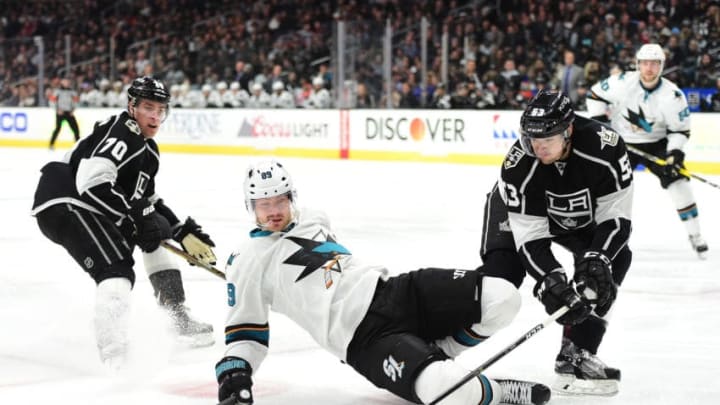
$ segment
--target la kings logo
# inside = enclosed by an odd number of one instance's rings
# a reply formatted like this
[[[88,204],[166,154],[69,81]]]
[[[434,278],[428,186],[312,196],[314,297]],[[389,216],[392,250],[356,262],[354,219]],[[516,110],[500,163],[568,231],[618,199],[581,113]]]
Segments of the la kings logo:
[[[619,139],[619,135],[615,132],[605,127],[601,127],[601,129],[597,133],[600,138],[601,144],[601,149],[608,145],[613,147],[617,145]]]
[[[546,190],[546,203],[548,215],[551,219],[563,229],[570,230],[581,228],[590,224],[593,220],[593,214],[591,200],[590,190],[586,188],[570,194],[556,194]]]
[[[525,154],[525,152],[520,148],[516,146],[513,146],[505,157],[504,166],[506,170],[516,166]]]

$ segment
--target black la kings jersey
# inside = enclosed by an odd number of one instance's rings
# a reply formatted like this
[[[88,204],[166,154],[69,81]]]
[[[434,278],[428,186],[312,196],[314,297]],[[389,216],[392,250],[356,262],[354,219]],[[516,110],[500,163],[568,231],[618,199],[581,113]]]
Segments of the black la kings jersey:
[[[571,151],[568,159],[545,166],[536,158],[525,153],[517,140],[504,159],[501,173],[500,192],[507,208],[509,220],[516,246],[527,270],[534,278],[541,279],[546,273],[563,268],[550,251],[551,240],[567,239],[582,234],[591,240],[589,249],[602,252],[612,259],[627,244],[631,229],[632,193],[632,170],[622,138],[610,128],[594,120],[576,116],[571,141]]]
[[[42,175],[36,193],[32,211],[33,215],[50,206],[61,203],[70,203],[105,215],[118,224],[125,218],[130,207],[130,202],[145,197],[156,200],[154,179],[159,167],[159,154],[157,145],[153,139],[145,139],[136,121],[129,116],[126,111],[116,116],[112,116],[103,122],[96,123],[92,133],[75,144],[74,148],[59,162],[50,162],[42,168]]]

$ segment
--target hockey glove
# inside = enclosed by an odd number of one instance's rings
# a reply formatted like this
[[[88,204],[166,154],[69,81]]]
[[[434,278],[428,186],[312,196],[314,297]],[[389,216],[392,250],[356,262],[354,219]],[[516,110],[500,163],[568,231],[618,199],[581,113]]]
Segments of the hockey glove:
[[[678,149],[673,149],[668,152],[665,161],[667,162],[663,168],[663,173],[666,178],[671,182],[685,176],[680,173],[680,169],[683,169],[685,155],[684,152]]]
[[[585,320],[591,311],[590,307],[567,281],[566,275],[560,271],[555,271],[546,275],[543,280],[539,281],[534,288],[534,294],[543,304],[547,313],[552,314],[565,305],[570,309],[566,314],[559,318],[558,322],[565,325],[572,325],[580,323]]]
[[[607,314],[615,299],[617,294],[617,288],[612,277],[610,259],[602,253],[594,251],[587,251],[580,260],[576,263],[574,277],[577,284],[579,293],[590,302],[595,304],[595,311],[597,315],[601,317]]]
[[[249,363],[242,358],[231,356],[222,358],[217,364],[215,368],[217,380],[219,384],[218,398],[221,404],[237,404],[248,405],[253,404],[253,398],[251,389],[252,385],[252,369]]]
[[[135,225],[134,242],[145,252],[151,252],[156,250],[159,246],[161,241],[172,238],[170,226],[166,218],[156,212],[153,204],[148,201],[147,199],[143,198],[132,203],[129,215]]]
[[[212,249],[215,245],[207,233],[202,232],[202,228],[189,216],[184,223],[176,227],[173,234],[173,239],[180,243],[186,252],[200,261],[212,265],[216,264],[216,257]]]

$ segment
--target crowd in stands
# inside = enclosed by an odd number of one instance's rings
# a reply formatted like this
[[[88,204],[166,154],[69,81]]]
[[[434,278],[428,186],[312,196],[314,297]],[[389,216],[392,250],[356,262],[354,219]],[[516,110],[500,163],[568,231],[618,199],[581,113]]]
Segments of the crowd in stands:
[[[360,108],[433,108],[520,109],[539,88],[550,86],[566,91],[581,110],[588,87],[609,74],[633,68],[635,50],[644,43],[657,42],[666,50],[665,76],[683,87],[713,88],[720,84],[720,2],[712,0],[573,1],[527,0],[482,1],[460,0],[251,0],[239,2],[231,0],[53,0],[41,1],[5,0],[0,25],[0,106],[37,106],[38,51],[33,37],[42,36],[44,44],[44,90],[49,93],[64,76],[70,78],[81,95],[81,106],[124,106],[124,89],[138,75],[152,74],[171,86],[175,107],[208,107],[327,108],[333,104],[333,32],[335,21],[347,21],[351,39],[358,44],[350,71],[355,84],[353,106]],[[384,95],[388,84],[383,81],[382,38],[388,18],[394,31],[391,66],[390,101]],[[429,21],[426,88],[421,87],[420,20],[424,17]],[[447,80],[441,79],[441,40],[445,32],[449,40]],[[66,70],[66,42],[69,37],[72,69]]]

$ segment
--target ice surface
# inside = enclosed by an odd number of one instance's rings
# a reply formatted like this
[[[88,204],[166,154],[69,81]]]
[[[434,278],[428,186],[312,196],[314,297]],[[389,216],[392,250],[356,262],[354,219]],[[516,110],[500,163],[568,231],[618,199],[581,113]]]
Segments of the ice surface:
[[[94,284],[62,249],[43,237],[29,213],[39,170],[45,161],[63,154],[44,150],[0,148],[0,252],[0,404],[72,404],[195,405],[216,403],[214,365],[224,351],[222,336],[226,299],[224,282],[197,267],[182,266],[189,304],[196,317],[214,323],[218,344],[209,348],[189,350],[176,346],[166,330],[165,319],[157,308],[141,265],[132,299],[131,356],[127,369],[113,376],[100,366],[91,326]],[[700,209],[704,235],[710,246],[708,261],[697,260],[670,202],[652,175],[636,172],[633,248],[634,262],[619,295],[614,317],[599,354],[604,361],[623,370],[620,394],[607,398],[553,396],[552,404],[720,404],[720,343],[720,233],[719,190],[695,181],[694,188]],[[328,211],[340,242],[365,260],[386,264],[394,274],[428,266],[471,268],[477,267],[483,201],[498,172],[498,168],[465,165],[371,162],[283,158],[296,181],[301,203]],[[256,376],[254,391],[257,404],[401,404],[406,403],[373,386],[317,346],[306,333],[281,315],[273,315],[270,353]],[[244,237],[250,225],[241,194],[242,173],[249,162],[259,157],[164,154],[156,190],[180,216],[192,215],[216,241],[218,258],[225,258]],[[488,369],[488,376],[532,379],[550,384],[554,357],[559,347],[561,327],[553,324]],[[470,369],[475,367],[547,317],[531,294],[531,283],[527,279],[521,290],[525,305],[512,325],[457,360]],[[563,252],[557,252],[565,264],[568,259]]]

